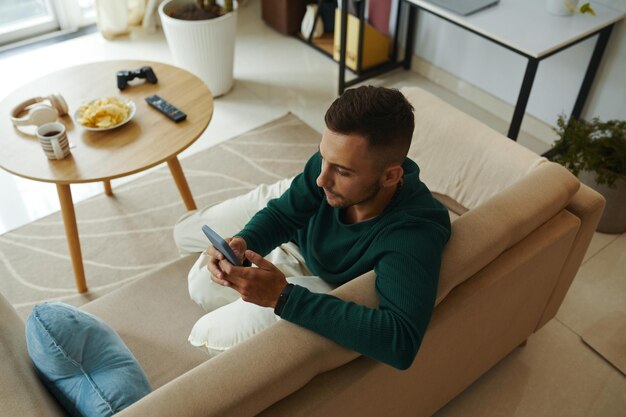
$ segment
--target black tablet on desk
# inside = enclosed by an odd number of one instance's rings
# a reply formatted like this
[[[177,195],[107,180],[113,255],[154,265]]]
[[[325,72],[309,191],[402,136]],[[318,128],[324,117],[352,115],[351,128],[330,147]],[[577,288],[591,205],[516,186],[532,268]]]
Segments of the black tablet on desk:
[[[426,0],[429,2],[461,15],[466,16],[475,13],[479,11],[497,4],[500,0]]]

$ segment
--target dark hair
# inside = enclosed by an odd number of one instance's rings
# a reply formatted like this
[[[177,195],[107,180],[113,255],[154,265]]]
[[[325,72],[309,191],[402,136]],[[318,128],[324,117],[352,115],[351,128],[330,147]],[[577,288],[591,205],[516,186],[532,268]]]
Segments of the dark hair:
[[[382,158],[382,164],[388,164],[394,162],[401,163],[407,155],[411,142],[414,129],[414,108],[400,91],[383,87],[362,86],[357,88],[347,90],[331,104],[325,115],[325,122],[328,129],[341,134],[356,134],[365,138],[368,142],[370,148],[377,151]]]

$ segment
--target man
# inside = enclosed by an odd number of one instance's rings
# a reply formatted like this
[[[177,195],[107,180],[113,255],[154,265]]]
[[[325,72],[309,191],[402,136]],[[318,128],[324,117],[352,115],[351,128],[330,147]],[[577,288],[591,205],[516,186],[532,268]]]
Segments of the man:
[[[367,86],[347,91],[330,106],[325,117],[326,127],[318,151],[308,161],[302,173],[295,177],[287,190],[254,215],[244,228],[227,241],[239,258],[254,264],[256,268],[232,265],[212,246],[205,251],[210,257],[208,266],[213,282],[236,290],[244,301],[271,308],[282,318],[309,329],[355,351],[400,369],[406,369],[413,363],[434,308],[442,250],[450,235],[451,228],[447,210],[433,198],[429,190],[419,179],[419,167],[407,157],[414,128],[413,107],[398,90]],[[298,246],[309,270],[327,282],[340,285],[373,269],[376,274],[376,290],[380,300],[379,309],[372,309],[325,294],[314,293],[301,286],[289,284],[279,268],[263,257],[279,245],[291,241]]]

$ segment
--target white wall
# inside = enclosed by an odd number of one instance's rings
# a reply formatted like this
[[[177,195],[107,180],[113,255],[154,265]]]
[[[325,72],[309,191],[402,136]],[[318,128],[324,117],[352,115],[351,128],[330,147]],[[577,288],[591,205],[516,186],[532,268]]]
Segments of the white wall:
[[[527,62],[526,58],[471,33],[426,12],[420,12],[418,16],[415,44],[415,52],[419,57],[465,81],[513,105],[516,103]],[[592,53],[597,37],[595,36],[540,62],[527,109],[528,113],[551,125],[555,123],[557,116],[562,113],[570,114]],[[597,116],[603,119],[626,119],[626,22],[622,21],[615,26],[582,116],[586,118]],[[604,3],[626,11],[626,0],[603,0]]]

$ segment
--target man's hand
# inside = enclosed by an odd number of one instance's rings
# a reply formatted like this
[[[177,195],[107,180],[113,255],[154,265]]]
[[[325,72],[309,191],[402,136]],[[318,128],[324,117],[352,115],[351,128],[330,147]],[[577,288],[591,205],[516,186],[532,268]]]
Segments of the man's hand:
[[[216,283],[233,288],[241,294],[244,301],[253,303],[261,306],[274,308],[282,291],[288,283],[285,276],[278,268],[258,254],[250,250],[245,250],[245,256],[258,268],[250,267],[244,267],[234,266],[223,257],[218,263],[219,271],[212,278]]]
[[[206,268],[211,272],[213,281],[221,285],[228,286],[226,281],[222,280],[221,277],[222,271],[219,265],[222,260],[227,262],[223,254],[217,250],[214,246],[210,245],[204,252],[211,258]],[[239,260],[243,261],[245,257],[245,252],[247,249],[247,243],[242,237],[235,237],[233,238],[226,238],[225,240],[229,245]]]

